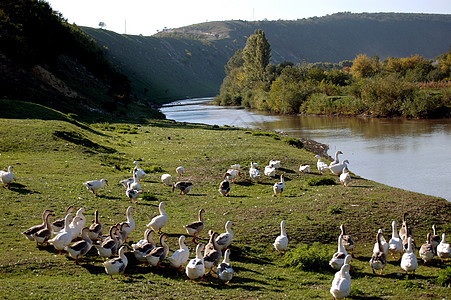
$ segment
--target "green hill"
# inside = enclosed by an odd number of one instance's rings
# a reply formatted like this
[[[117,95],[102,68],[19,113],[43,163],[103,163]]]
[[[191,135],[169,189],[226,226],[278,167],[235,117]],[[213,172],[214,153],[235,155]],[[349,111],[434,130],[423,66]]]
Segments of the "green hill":
[[[175,29],[167,29],[151,37],[123,35],[104,30],[89,28],[82,28],[84,32],[94,38],[100,46],[105,47],[108,55],[130,79],[139,97],[148,97],[154,101],[164,101],[169,98],[180,98],[198,96],[209,96],[217,94],[225,74],[224,66],[236,50],[244,47],[247,38],[258,29],[264,30],[272,48],[272,62],[276,64],[285,61],[298,62],[337,62],[354,59],[357,54],[364,53],[370,56],[377,55],[382,59],[389,57],[405,57],[416,54],[429,58],[434,58],[448,50],[451,39],[451,15],[380,13],[338,13],[333,15],[290,21],[258,21],[254,22],[238,21],[208,22]]]

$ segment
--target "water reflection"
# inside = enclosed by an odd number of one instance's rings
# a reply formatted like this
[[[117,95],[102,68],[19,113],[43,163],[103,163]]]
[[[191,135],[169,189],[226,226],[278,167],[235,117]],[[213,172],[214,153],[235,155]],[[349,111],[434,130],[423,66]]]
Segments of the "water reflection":
[[[273,115],[236,108],[228,108],[211,105],[202,105],[212,100],[209,98],[178,101],[178,106],[164,106],[161,110],[168,119],[184,122],[202,123],[213,125],[225,125],[281,131],[295,137],[309,138],[330,146],[329,155],[333,154],[336,150],[340,150],[344,153],[342,158],[350,161],[350,170],[363,177],[392,186],[441,197],[451,201],[451,146],[451,122],[447,120],[418,120],[390,119],[305,116],[289,116]]]

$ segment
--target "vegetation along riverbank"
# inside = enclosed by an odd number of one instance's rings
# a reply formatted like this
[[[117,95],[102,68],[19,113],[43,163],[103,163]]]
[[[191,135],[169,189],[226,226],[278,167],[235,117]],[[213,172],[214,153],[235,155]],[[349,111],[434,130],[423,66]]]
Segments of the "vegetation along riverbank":
[[[352,279],[351,298],[445,298],[449,296],[451,262],[434,258],[429,266],[420,265],[413,276],[407,276],[400,266],[400,262],[390,257],[382,275],[373,273],[369,263],[378,229],[382,229],[386,239],[390,239],[393,219],[400,225],[405,212],[418,248],[436,223],[438,234],[450,232],[450,203],[442,199],[397,189],[367,180],[351,173],[352,181],[347,189],[338,183],[338,177],[328,173],[321,175],[317,172],[315,153],[306,150],[298,140],[272,133],[217,126],[182,124],[166,120],[150,121],[145,125],[118,123],[83,124],[51,109],[44,115],[59,115],[52,120],[32,119],[0,119],[0,169],[5,170],[10,164],[17,178],[9,188],[1,188],[0,235],[0,275],[3,297],[12,299],[45,298],[52,297],[61,299],[84,298],[216,298],[220,299],[243,298],[330,298],[329,288],[336,272],[327,265],[336,249],[341,224],[345,224],[348,233],[352,235],[356,244],[350,273]],[[77,264],[67,255],[61,255],[51,246],[37,246],[35,242],[27,240],[21,233],[32,225],[40,224],[42,212],[46,209],[53,210],[52,220],[63,216],[68,205],[85,208],[86,226],[91,224],[97,209],[106,235],[111,225],[127,221],[125,209],[132,204],[135,228],[125,243],[128,248],[142,238],[146,225],[158,212],[158,204],[163,201],[167,204],[165,209],[170,219],[162,231],[168,234],[169,256],[178,248],[179,235],[187,234],[183,226],[197,219],[198,210],[204,209],[205,228],[199,235],[202,242],[207,243],[208,230],[223,232],[226,221],[232,221],[233,240],[229,259],[236,273],[228,285],[223,284],[214,273],[192,284],[185,274],[169,267],[167,259],[162,261],[162,269],[137,263],[131,251],[127,251],[128,265],[124,271],[129,277],[117,276],[114,281],[105,272],[101,259],[93,247]],[[140,183],[143,192],[135,203],[131,204],[120,181],[130,177],[136,160],[147,175]],[[161,174],[168,173],[177,181],[175,168],[182,165],[186,170],[181,179],[195,183],[188,195],[181,195],[160,181]],[[241,164],[241,177],[231,184],[230,195],[226,198],[217,191],[227,169],[234,164]],[[287,254],[276,252],[272,244],[280,232],[280,220],[284,220],[289,241]],[[95,195],[86,189],[82,182],[106,178],[110,184]],[[281,167],[276,172],[276,178],[264,176],[263,169],[271,159],[281,160]],[[272,188],[281,174],[285,175],[286,187],[281,197],[274,197]],[[248,172],[251,161],[257,163],[263,178],[256,183],[251,180]],[[299,173],[300,164],[310,164],[312,173]],[[190,259],[194,257],[195,246],[187,235]],[[38,111],[33,103],[22,110]],[[339,160],[345,160],[348,154],[343,152]],[[159,245],[157,233],[153,239]]]
[[[361,53],[352,61],[345,61],[335,64],[316,63],[312,64],[296,64],[286,61],[277,65],[271,64],[271,48],[264,31],[258,30],[249,37],[245,47],[236,51],[234,56],[230,59],[225,68],[227,74],[221,86],[220,93],[215,99],[215,103],[221,105],[239,105],[279,113],[294,114],[298,113],[317,114],[361,115],[390,117],[433,118],[449,117],[451,105],[451,50],[432,60],[416,55],[404,58],[390,57],[381,62],[377,56],[371,57]]]

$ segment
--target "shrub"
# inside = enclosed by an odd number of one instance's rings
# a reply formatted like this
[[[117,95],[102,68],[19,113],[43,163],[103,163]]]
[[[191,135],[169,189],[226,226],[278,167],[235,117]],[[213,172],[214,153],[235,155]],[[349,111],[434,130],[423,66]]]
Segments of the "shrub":
[[[163,172],[163,170],[161,166],[157,165],[153,165],[144,171],[147,173],[152,173]]]
[[[154,194],[151,192],[146,192],[144,193],[143,193],[141,198],[145,201],[158,201],[158,199],[155,194]]]
[[[340,214],[342,212],[342,208],[339,206],[334,206],[330,205],[327,210],[328,213],[331,214]]]
[[[281,140],[289,145],[296,147],[300,149],[303,148],[303,142],[298,139],[290,137],[286,137]]]
[[[334,252],[334,250],[330,249],[329,246],[324,245],[318,242],[316,242],[311,245],[301,244],[298,248],[289,251],[285,254],[284,258],[286,265],[307,271],[312,271],[329,270],[329,266],[328,263]]]
[[[335,185],[336,183],[334,179],[329,177],[324,177],[326,178],[311,178],[307,180],[307,185],[312,186],[330,185]]]

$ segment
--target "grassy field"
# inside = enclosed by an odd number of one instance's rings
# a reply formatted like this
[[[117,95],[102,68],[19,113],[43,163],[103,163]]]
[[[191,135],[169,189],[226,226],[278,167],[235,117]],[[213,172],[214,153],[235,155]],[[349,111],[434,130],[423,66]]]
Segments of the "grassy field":
[[[2,297],[11,299],[28,298],[80,299],[159,298],[271,299],[330,298],[329,288],[334,275],[333,270],[307,271],[286,265],[284,256],[274,251],[272,244],[279,231],[280,220],[286,220],[286,229],[290,240],[289,252],[302,244],[323,243],[330,253],[335,252],[340,223],[344,223],[357,244],[353,265],[351,299],[450,298],[450,289],[435,283],[440,271],[451,264],[435,258],[431,266],[420,265],[414,277],[406,277],[398,263],[390,257],[383,275],[374,275],[368,263],[378,228],[382,228],[388,241],[391,235],[391,220],[401,221],[406,211],[418,245],[423,244],[432,224],[436,224],[439,232],[450,232],[451,206],[446,200],[393,188],[355,176],[349,189],[340,185],[310,186],[306,183],[310,178],[335,177],[317,174],[315,154],[290,145],[286,138],[227,127],[180,124],[170,121],[152,121],[147,125],[95,123],[89,126],[62,120],[0,119],[0,170],[13,165],[17,180],[9,189],[0,189],[1,204],[0,221],[0,276]],[[226,220],[233,221],[234,240],[231,249],[231,261],[236,273],[230,284],[225,286],[214,275],[192,284],[184,274],[169,268],[158,269],[136,263],[132,253],[128,252],[129,262],[126,273],[131,275],[113,280],[105,273],[101,259],[93,248],[78,266],[67,255],[60,255],[51,247],[38,247],[20,233],[29,227],[40,223],[43,209],[52,209],[58,218],[63,216],[65,208],[71,204],[85,208],[89,225],[97,208],[100,212],[100,221],[107,227],[126,220],[125,211],[130,204],[119,181],[130,177],[134,159],[148,174],[141,185],[144,191],[143,199],[134,204],[136,227],[127,243],[142,239],[145,226],[158,212],[158,203],[165,200],[169,221],[164,230],[169,236],[170,255],[176,250],[179,234],[187,234],[182,226],[196,219],[199,208],[205,208],[206,227],[200,236],[206,239],[209,228],[223,233]],[[261,173],[270,159],[279,159],[283,165],[278,174],[284,173],[287,187],[283,197],[272,198],[272,185],[279,180],[266,177],[258,183],[251,182],[247,170],[251,161],[258,162]],[[163,172],[175,176],[175,168],[180,165],[186,168],[186,178],[196,185],[189,195],[180,195],[159,181]],[[222,197],[217,190],[226,169],[235,162],[243,165],[243,178],[233,185],[229,197]],[[105,178],[111,183],[96,196],[83,187],[82,181]],[[298,169],[301,162],[312,165],[312,174],[299,174]],[[192,258],[194,254],[194,244],[187,242]]]

